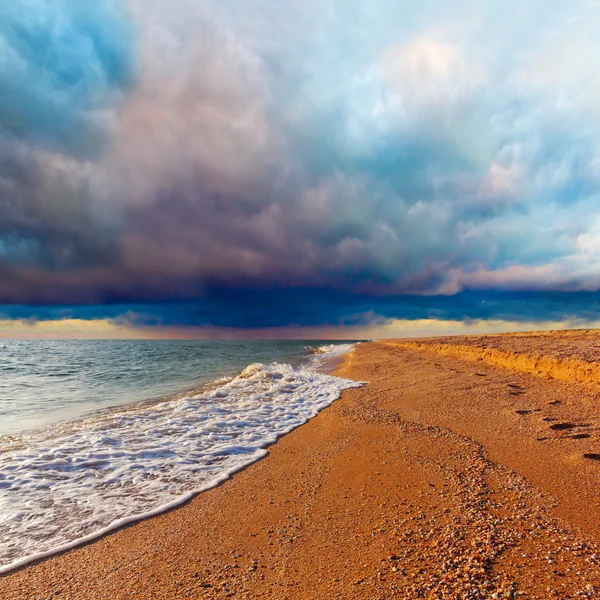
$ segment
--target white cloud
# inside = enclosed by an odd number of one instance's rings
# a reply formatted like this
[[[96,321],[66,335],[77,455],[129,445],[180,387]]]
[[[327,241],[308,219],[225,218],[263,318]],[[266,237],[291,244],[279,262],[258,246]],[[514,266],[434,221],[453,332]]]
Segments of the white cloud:
[[[459,44],[440,39],[435,34],[425,33],[410,41],[386,50],[381,57],[380,64],[383,75],[402,96],[415,96],[420,99],[435,99],[442,95],[450,97],[458,93],[464,93],[482,81],[480,69],[474,63],[473,59],[469,59]]]

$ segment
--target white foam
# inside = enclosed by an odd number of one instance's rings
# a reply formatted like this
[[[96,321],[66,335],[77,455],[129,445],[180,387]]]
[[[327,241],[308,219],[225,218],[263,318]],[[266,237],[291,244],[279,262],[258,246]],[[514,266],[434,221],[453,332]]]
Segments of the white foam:
[[[339,358],[350,351],[355,346],[361,342],[350,344],[333,344],[321,346],[313,350],[313,354],[311,358],[312,367],[318,368],[323,366],[333,359]]]
[[[359,382],[338,378],[304,367],[297,369],[281,364],[252,364],[236,378],[229,380],[203,394],[97,416],[37,439],[30,439],[25,447],[22,442],[0,454],[0,573],[5,573],[28,563],[80,545],[134,521],[158,514],[186,502],[195,494],[215,486],[243,467],[265,456],[265,448],[279,437],[304,423],[338,398],[343,389],[360,386]],[[316,367],[324,360],[348,351],[352,345],[322,347],[312,360]]]

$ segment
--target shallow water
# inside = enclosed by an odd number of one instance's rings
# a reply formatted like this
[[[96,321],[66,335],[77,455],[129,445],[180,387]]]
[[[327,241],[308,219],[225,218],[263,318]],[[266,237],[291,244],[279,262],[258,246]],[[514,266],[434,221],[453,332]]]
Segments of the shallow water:
[[[166,396],[183,390],[196,388],[220,376],[237,374],[251,362],[280,362],[297,366],[305,359],[310,341],[227,341],[121,340],[81,341],[77,340],[21,341],[0,341],[0,436],[41,427],[63,420],[76,419],[92,411]]]

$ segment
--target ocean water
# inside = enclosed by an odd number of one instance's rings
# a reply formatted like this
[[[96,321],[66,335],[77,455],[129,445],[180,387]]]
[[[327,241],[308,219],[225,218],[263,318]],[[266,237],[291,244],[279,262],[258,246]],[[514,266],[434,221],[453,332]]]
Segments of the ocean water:
[[[135,520],[164,511],[221,482],[236,471],[266,455],[265,446],[305,422],[340,396],[341,391],[361,383],[331,376],[322,369],[327,362],[348,351],[352,344],[331,342],[313,353],[310,342],[294,341],[6,341],[0,345],[0,573],[89,540]]]

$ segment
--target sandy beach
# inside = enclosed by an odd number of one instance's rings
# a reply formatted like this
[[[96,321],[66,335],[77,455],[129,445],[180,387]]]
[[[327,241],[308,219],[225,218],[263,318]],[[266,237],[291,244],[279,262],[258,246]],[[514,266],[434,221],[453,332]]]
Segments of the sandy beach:
[[[0,578],[0,599],[9,600],[58,598],[76,600],[231,598],[318,599],[457,598],[600,598],[600,332],[577,332],[380,341],[358,345],[338,368],[338,374],[366,382],[364,387],[345,391],[339,401],[268,449],[270,455],[180,508],[119,531],[96,542]]]

